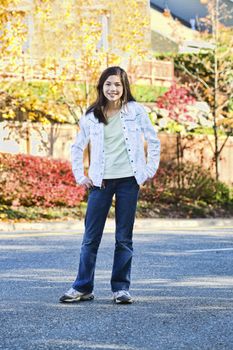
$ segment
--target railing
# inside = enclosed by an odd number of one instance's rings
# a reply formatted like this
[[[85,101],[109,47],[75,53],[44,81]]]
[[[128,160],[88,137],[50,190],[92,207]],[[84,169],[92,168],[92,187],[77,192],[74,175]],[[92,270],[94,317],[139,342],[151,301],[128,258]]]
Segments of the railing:
[[[39,60],[26,57],[22,57],[13,60],[10,58],[4,58],[0,60],[0,78],[3,80],[16,80],[27,81],[42,80],[57,81],[61,79],[61,75],[63,76],[63,80],[70,81],[84,81],[88,78],[88,74],[86,71],[84,63],[79,62],[72,60],[64,62],[64,64],[60,66],[55,61],[51,61],[50,66],[46,65],[46,68],[41,64]],[[174,80],[174,64],[170,61],[160,61],[154,60],[152,61],[146,61],[141,64],[135,64],[129,63],[127,70],[129,78],[132,83],[143,80],[146,84],[155,85],[160,83],[160,85],[169,84]]]
[[[171,84],[174,79],[174,65],[172,61],[159,61],[155,60],[157,61],[146,61],[139,65],[130,65],[128,71],[128,72],[131,82],[136,82],[140,80],[142,80],[150,84],[151,85],[156,85],[159,81],[160,85],[162,85],[166,83]]]

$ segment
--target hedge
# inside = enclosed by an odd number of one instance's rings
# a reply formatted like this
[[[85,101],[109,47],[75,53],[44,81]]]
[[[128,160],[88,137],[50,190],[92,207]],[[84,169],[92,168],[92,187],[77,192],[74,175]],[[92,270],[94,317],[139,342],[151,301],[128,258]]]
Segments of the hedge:
[[[85,195],[85,189],[76,185],[72,172],[70,163],[67,161],[56,160],[43,157],[32,156],[21,154],[14,155],[5,153],[0,153],[0,203],[4,205],[23,206],[27,207],[34,206],[48,207],[59,206],[73,207],[79,204],[83,199]]]
[[[0,204],[8,206],[41,207],[75,207],[79,205],[81,201],[86,201],[86,190],[81,186],[76,185],[72,172],[70,162],[41,157],[31,156],[20,154],[14,155],[5,153],[0,155]],[[139,199],[147,203],[152,206],[159,202],[162,203],[184,203],[197,201],[208,204],[219,204],[224,205],[233,203],[231,191],[226,185],[213,179],[208,171],[204,170],[201,166],[188,162],[179,165],[175,162],[167,162],[161,161],[158,171],[152,182],[142,187],[140,191]]]
[[[219,181],[216,181],[211,175],[209,171],[204,169],[199,165],[186,161],[178,165],[175,161],[161,161],[159,168],[152,182],[147,184],[146,186],[141,189],[139,198],[150,203],[155,203],[159,201],[169,203],[174,203],[192,201],[201,201],[207,204],[232,204],[233,202],[231,190],[227,185]]]

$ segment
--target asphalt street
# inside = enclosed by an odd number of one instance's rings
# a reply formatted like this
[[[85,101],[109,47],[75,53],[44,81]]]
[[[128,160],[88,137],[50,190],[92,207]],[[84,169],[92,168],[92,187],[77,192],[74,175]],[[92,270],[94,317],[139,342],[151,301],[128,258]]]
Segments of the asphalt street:
[[[143,233],[142,229],[134,234],[134,254],[131,291],[135,301],[132,305],[113,305],[110,287],[111,266],[113,258],[114,233],[104,233],[98,256],[95,280],[95,299],[90,302],[84,302],[68,305],[59,303],[58,299],[70,286],[75,277],[78,264],[80,246],[82,237],[81,232],[72,231],[68,232],[28,231],[0,232],[1,249],[0,266],[0,290],[1,294],[0,323],[0,349],[8,350],[67,349],[138,350],[168,350],[172,349],[203,350],[233,349],[233,227],[192,228],[187,230],[181,227],[176,229],[163,228]]]

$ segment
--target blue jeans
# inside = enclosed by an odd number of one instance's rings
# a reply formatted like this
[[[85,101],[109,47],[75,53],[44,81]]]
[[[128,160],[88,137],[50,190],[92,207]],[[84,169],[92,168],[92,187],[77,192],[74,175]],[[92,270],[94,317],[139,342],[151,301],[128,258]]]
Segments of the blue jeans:
[[[72,286],[75,289],[81,292],[92,292],[94,287],[94,277],[97,253],[101,240],[108,213],[112,203],[112,199],[115,193],[115,219],[116,223],[114,261],[113,261],[111,281],[111,288],[113,292],[120,290],[129,290],[130,282],[131,265],[133,252],[133,244],[132,239],[139,187],[134,177],[103,180],[104,186],[100,187],[93,187],[89,192],[87,209],[85,219],[85,230],[81,248],[78,275]]]

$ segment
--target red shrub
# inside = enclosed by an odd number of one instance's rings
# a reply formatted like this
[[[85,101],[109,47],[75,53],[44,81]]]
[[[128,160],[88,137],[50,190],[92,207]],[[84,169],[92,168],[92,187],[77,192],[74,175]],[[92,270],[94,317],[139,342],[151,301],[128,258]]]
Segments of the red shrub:
[[[21,154],[16,155],[8,154],[0,154],[0,203],[9,205],[38,206],[44,207],[61,206],[73,207],[79,204],[84,199],[85,191],[83,188],[76,185],[72,172],[70,163],[66,161],[55,160],[43,157],[30,156]]]
[[[209,172],[200,166],[187,161],[179,165],[173,161],[167,162],[161,161],[158,171],[153,180],[145,186],[141,188],[139,198],[152,204],[158,202],[175,203],[189,201],[193,202],[197,200],[207,203],[212,203],[219,202],[226,203],[231,201],[230,190],[226,185],[212,178]]]
[[[186,87],[178,86],[177,84],[173,84],[168,91],[157,99],[156,104],[159,108],[168,110],[169,112],[169,117],[174,120],[178,122],[192,122],[195,120],[188,113],[187,105],[192,105],[195,103],[196,99],[192,96],[191,97],[190,92]]]

